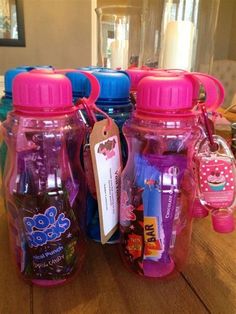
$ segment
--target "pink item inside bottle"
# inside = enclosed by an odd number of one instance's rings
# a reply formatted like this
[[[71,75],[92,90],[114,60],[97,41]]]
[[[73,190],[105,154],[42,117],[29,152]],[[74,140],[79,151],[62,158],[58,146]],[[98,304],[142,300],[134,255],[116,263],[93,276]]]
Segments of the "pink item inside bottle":
[[[173,260],[171,257],[170,262],[171,263],[166,263],[158,262],[158,266],[156,262],[148,261],[144,261],[143,263],[144,275],[148,277],[156,277],[161,278],[166,276],[172,273],[175,268],[175,265]]]
[[[38,286],[45,287],[52,287],[60,285],[65,283],[66,281],[66,279],[62,279],[64,280],[31,280],[32,283]]]

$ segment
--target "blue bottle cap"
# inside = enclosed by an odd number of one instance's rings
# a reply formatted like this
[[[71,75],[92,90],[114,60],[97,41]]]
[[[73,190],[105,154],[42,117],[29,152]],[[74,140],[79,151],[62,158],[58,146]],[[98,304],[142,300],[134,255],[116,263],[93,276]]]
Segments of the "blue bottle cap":
[[[5,88],[5,92],[6,96],[11,97],[12,97],[12,86],[13,80],[15,77],[17,75],[21,73],[30,71],[34,69],[52,69],[53,71],[53,67],[51,66],[40,66],[36,65],[38,66],[19,66],[15,68],[7,70],[5,73],[4,78],[5,84],[4,82]]]
[[[93,74],[98,80],[100,84],[100,89],[101,87],[99,98],[97,102],[99,104],[115,104],[119,105],[121,104],[130,103],[130,80],[127,74],[123,72],[109,69],[101,69],[101,70],[93,72]]]
[[[23,69],[27,71],[30,71],[36,68],[33,66],[28,66],[24,65],[26,66],[19,66],[15,68],[18,69]]]
[[[18,69],[26,69],[24,70],[30,71],[34,69],[54,69],[53,66],[49,65],[40,65],[30,66],[26,65],[24,66],[19,66],[15,68]]]
[[[91,72],[96,71],[98,71],[104,68],[97,66],[88,66],[86,67],[78,67],[77,69],[79,70]]]
[[[16,76],[17,75],[21,73],[27,72],[28,70],[23,67],[18,67],[20,68],[15,68],[7,70],[4,75],[5,95],[11,97],[12,95],[12,88],[13,80]]]
[[[86,87],[88,83],[89,85],[89,80],[82,73],[76,72],[69,72],[65,74],[69,79],[70,80],[72,85],[72,89],[73,97],[77,98],[84,97],[86,94]]]

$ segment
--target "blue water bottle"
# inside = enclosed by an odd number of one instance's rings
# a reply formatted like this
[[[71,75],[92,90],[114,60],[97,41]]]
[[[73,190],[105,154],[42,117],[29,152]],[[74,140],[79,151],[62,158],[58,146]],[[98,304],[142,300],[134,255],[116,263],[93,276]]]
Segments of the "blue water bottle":
[[[108,69],[102,69],[93,71],[93,75],[97,78],[100,84],[100,95],[96,103],[97,106],[111,117],[115,121],[119,128],[120,132],[121,139],[122,153],[123,164],[125,164],[127,159],[127,145],[122,133],[122,127],[125,121],[130,117],[133,107],[130,98],[130,80],[127,74],[121,71],[117,71]],[[100,241],[100,229],[98,209],[98,204],[96,199],[89,192],[87,200],[87,224],[88,236],[96,241]],[[119,237],[119,232],[117,231],[111,238],[108,243],[113,243],[118,241]],[[100,114],[96,114],[97,120],[101,120],[105,117]],[[89,94],[90,88],[88,83],[88,89],[86,94]]]

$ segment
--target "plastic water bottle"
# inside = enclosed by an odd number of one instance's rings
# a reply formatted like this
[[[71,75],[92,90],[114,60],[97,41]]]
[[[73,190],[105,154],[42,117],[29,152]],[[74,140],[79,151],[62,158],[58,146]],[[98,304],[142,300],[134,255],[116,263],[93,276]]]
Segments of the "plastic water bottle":
[[[39,69],[43,68],[44,69],[49,69],[52,67],[48,66],[18,66],[20,67],[13,68],[6,71],[4,77],[4,83],[5,87],[4,94],[0,101],[0,121],[4,121],[6,119],[8,112],[12,110],[12,87],[13,81],[16,76],[17,75],[21,73],[27,72],[37,68]],[[7,149],[5,142],[2,142],[0,149],[0,160],[1,171],[3,174],[5,162],[6,157]]]
[[[28,73],[18,74],[13,83],[13,110],[8,115],[2,126],[3,135],[8,147],[7,160],[4,179],[4,188],[8,214],[11,247],[18,270],[26,281],[43,286],[53,286],[64,283],[79,271],[84,258],[85,246],[85,180],[80,161],[80,152],[82,141],[84,137],[84,125],[72,102],[72,91],[70,82],[65,76],[56,74]]]
[[[120,238],[120,244],[122,256],[128,268],[141,275],[149,277],[165,277],[176,271],[180,271],[185,263],[188,252],[191,235],[192,209],[196,192],[196,185],[195,174],[193,170],[193,160],[196,144],[202,137],[202,132],[198,124],[198,115],[192,110],[197,101],[201,82],[198,76],[191,74],[160,77],[149,76],[142,79],[138,85],[136,110],[128,121],[123,125],[123,131],[129,147],[128,161],[121,177]]]
[[[130,82],[129,78],[127,74],[121,71],[117,71],[106,69],[101,69],[93,72],[93,74],[97,79],[99,83],[101,88],[99,97],[97,101],[96,100],[96,105],[111,117],[115,121],[118,126],[120,130],[121,141],[123,162],[125,163],[127,159],[127,145],[122,132],[122,127],[124,123],[130,116],[132,112],[133,108],[130,98],[129,94],[130,90]],[[89,237],[97,241],[100,241],[100,230],[98,210],[98,205],[95,196],[89,193],[87,203],[87,209],[88,233]],[[118,232],[111,238],[110,242],[115,242],[118,240],[119,236]],[[104,118],[101,114],[96,114],[97,121]],[[90,89],[88,85],[88,87],[87,95]]]
[[[23,68],[15,68],[13,69],[9,69],[9,70],[5,72],[4,79],[4,88],[5,86],[4,95],[0,101],[0,121],[4,121],[6,119],[8,112],[12,110],[12,83],[15,76],[21,73],[26,72],[27,72],[27,69]],[[0,151],[1,173],[3,173],[5,164],[7,149],[5,142],[2,142],[0,147]]]

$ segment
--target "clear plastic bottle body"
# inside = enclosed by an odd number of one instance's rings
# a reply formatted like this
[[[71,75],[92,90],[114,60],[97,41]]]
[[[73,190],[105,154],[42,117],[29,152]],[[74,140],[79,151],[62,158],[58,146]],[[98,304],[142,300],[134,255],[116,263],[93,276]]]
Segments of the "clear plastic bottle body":
[[[3,183],[7,207],[11,248],[18,270],[26,281],[43,286],[52,286],[64,283],[76,273],[78,272],[84,259],[85,247],[85,179],[80,163],[80,151],[84,133],[84,126],[76,112],[64,115],[47,117],[37,117],[19,114],[13,111],[9,113],[7,119],[3,124],[3,134],[8,147],[8,151]]]
[[[136,273],[149,277],[165,277],[181,269],[185,263],[189,247],[191,235],[191,214],[196,188],[192,166],[192,159],[196,142],[202,134],[197,125],[197,119],[193,116],[179,118],[173,117],[154,119],[149,118],[144,119],[134,116],[124,124],[123,131],[128,143],[129,157],[121,178],[121,205],[120,214],[121,252],[126,265]]]

